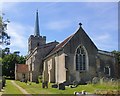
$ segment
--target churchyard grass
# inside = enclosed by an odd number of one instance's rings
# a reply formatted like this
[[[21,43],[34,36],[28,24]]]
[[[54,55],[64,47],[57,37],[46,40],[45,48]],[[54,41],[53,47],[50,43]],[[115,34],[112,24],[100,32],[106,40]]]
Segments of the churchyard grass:
[[[4,88],[3,94],[22,94],[22,92],[14,86],[11,82],[11,80],[6,80],[6,86]],[[22,96],[24,96],[23,94]]]
[[[103,83],[105,84],[94,84],[80,85],[78,87],[74,88],[66,87],[66,90],[59,90],[56,88],[51,88],[52,83],[49,83],[48,90],[47,88],[43,89],[42,86],[42,84],[41,83],[37,84],[35,83],[31,83],[31,85],[27,85],[30,83],[27,84],[23,82],[17,81],[15,81],[18,85],[25,89],[28,93],[33,94],[72,94],[76,91],[77,92],[81,92],[83,90],[87,91],[89,93],[93,94],[97,91],[100,90],[104,90],[108,91],[117,90],[115,91],[120,90],[120,87],[117,86],[119,85],[113,84],[112,87],[110,83],[110,85]]]

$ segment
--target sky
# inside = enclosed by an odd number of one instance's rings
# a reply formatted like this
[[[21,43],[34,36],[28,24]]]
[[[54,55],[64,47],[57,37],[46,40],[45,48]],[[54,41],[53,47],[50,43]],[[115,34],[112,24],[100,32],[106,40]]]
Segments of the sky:
[[[38,10],[39,14],[39,21],[40,35],[42,36],[46,36],[47,38],[47,42],[56,41],[54,40],[61,42],[66,38],[77,31],[79,27],[79,23],[82,22],[82,26],[85,31],[89,36],[93,42],[94,42],[98,49],[109,51],[118,50],[118,3],[116,2],[5,2],[1,4],[2,8],[2,12],[5,13],[4,18],[4,19],[8,19],[11,21],[8,25],[7,31],[8,33],[11,37],[11,44],[8,46],[3,46],[5,47],[9,47],[11,51],[12,52],[16,51],[20,51],[20,55],[27,55],[28,49],[28,40],[29,36],[34,34],[35,20],[36,10]]]

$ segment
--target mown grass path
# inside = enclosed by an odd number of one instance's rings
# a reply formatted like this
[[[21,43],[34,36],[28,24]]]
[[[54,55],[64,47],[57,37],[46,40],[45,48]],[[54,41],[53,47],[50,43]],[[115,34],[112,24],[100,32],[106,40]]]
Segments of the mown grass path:
[[[31,95],[24,89],[18,85],[12,80],[11,83],[24,94],[27,96],[33,96]]]
[[[18,85],[12,80],[6,80],[6,85],[4,89],[3,96],[7,96],[10,95],[13,96],[11,95],[20,96],[33,96],[28,93],[28,92]]]
[[[5,86],[3,94],[23,94],[18,88],[12,84],[11,80],[6,80],[6,86]],[[23,96],[25,95],[21,95]]]

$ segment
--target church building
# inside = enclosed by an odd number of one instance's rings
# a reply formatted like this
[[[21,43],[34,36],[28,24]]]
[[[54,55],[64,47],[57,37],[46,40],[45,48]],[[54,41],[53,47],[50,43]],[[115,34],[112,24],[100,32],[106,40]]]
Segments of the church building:
[[[39,21],[38,12],[36,12],[35,30],[34,35],[31,35],[28,40],[28,53],[26,61],[26,65],[28,66],[29,73],[28,71],[28,80],[35,82],[36,82],[39,76],[42,76],[44,82],[45,81],[56,83],[68,82],[70,83],[74,81],[81,82],[85,82],[90,81],[95,77],[105,77],[114,78],[115,76],[115,67],[116,61],[115,57],[113,53],[101,50],[100,51],[86,33],[82,27],[82,26],[81,22],[77,31],[65,39],[63,42],[59,43],[57,41],[46,43],[46,36],[41,36],[39,29]]]

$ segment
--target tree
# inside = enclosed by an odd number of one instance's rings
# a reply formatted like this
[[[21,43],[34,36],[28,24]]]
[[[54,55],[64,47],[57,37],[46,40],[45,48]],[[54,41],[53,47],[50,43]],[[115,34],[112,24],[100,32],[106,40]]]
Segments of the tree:
[[[0,13],[0,45],[5,45],[3,44],[8,45],[10,45],[10,37],[7,33],[6,31],[7,29],[7,23],[11,22],[8,20],[8,19],[4,21],[3,17],[1,15],[1,11]],[[2,54],[1,49],[0,48],[0,79],[1,77],[2,75],[2,73],[1,72],[3,67],[1,63],[2,59],[1,53]],[[4,80],[2,78],[2,84],[3,84]],[[1,79],[0,80],[0,84],[1,83]],[[3,13],[2,15],[4,15]],[[1,84],[0,85],[1,87]],[[2,86],[3,86],[3,85],[2,85]]]
[[[2,59],[2,65],[3,63],[2,68],[2,72],[3,76],[7,76],[8,78],[8,76],[12,78],[14,78],[15,74],[14,75],[15,69],[15,64],[25,64],[26,57],[25,56],[21,56],[17,53],[21,53],[19,51],[13,52],[15,53],[10,53],[10,49],[9,51],[9,54],[6,53],[6,51],[3,51],[3,54],[5,54],[3,58]],[[7,48],[3,49],[6,50],[6,49]]]
[[[0,44],[10,45],[10,37],[7,33],[6,31],[7,29],[7,23],[11,22],[7,19],[8,20],[4,20],[2,16],[0,16]],[[4,14],[3,13],[3,15],[4,15]]]
[[[116,62],[117,60],[116,64],[115,69],[116,67],[116,72],[117,78],[120,78],[120,51],[118,51],[115,50],[111,52],[114,53],[116,58]]]
[[[6,48],[2,50],[2,58],[6,55],[10,54],[10,48],[6,47]]]

